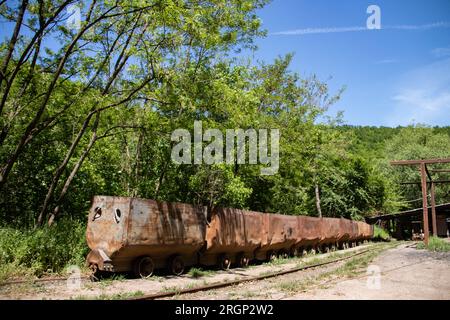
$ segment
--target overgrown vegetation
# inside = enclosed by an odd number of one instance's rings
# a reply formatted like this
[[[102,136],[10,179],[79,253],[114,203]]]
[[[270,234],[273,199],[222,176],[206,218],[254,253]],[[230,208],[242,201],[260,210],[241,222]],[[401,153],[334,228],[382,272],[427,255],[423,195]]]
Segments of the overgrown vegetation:
[[[255,49],[254,40],[265,34],[256,12],[268,2],[263,0],[184,1],[183,7],[175,0],[114,1],[50,1],[4,2],[0,3],[0,23],[18,31],[0,42],[0,274],[61,272],[66,264],[81,263],[86,251],[83,228],[90,200],[96,194],[139,197],[207,205],[243,208],[265,212],[317,216],[315,189],[320,195],[322,216],[361,219],[365,216],[417,206],[412,200],[420,198],[420,190],[412,186],[399,187],[398,182],[419,180],[415,168],[391,168],[388,160],[428,157],[449,157],[450,129],[413,126],[402,128],[344,127],[341,116],[333,117],[327,112],[340,97],[342,91],[330,92],[327,84],[313,75],[304,77],[290,70],[292,53],[269,62],[250,63],[234,58],[236,53]],[[238,164],[208,165],[178,165],[170,161],[172,146],[171,133],[180,127],[192,132],[194,120],[201,120],[204,129],[215,128],[223,133],[228,129],[280,129],[280,171],[274,176],[260,176],[261,165]],[[81,24],[79,29],[69,27],[64,19],[69,3],[81,7]],[[436,189],[437,204],[449,200],[450,184]]]
[[[102,294],[98,296],[82,296],[84,295],[74,297],[73,300],[123,300],[132,298],[136,298],[144,296],[144,294],[142,291],[138,290],[139,291],[127,292],[120,293],[114,294]]]
[[[388,232],[384,229],[376,225],[374,225],[374,234],[373,236],[374,240],[385,241],[389,241],[391,238]]]
[[[351,258],[342,265],[335,269],[323,273],[313,278],[305,278],[294,281],[282,282],[275,286],[282,291],[296,293],[309,289],[314,286],[323,286],[332,279],[336,279],[336,277],[343,278],[351,278],[360,275],[366,271],[366,269],[370,262],[382,252],[387,249],[397,246],[400,242],[395,242],[387,244],[379,244],[375,245],[367,252]]]
[[[201,268],[200,268],[193,267],[189,269],[188,274],[190,276],[194,278],[199,278],[205,276],[210,275],[214,273],[214,271],[210,270],[204,270]]]
[[[67,266],[72,265],[83,266],[88,250],[85,240],[85,224],[79,221],[63,220],[56,225],[50,228],[46,227],[35,230],[21,230],[10,228],[0,228],[0,281],[8,277],[21,276],[27,276],[48,274],[62,272]]]
[[[430,236],[429,239],[428,245],[425,245],[423,241],[417,244],[417,249],[426,249],[431,251],[442,252],[446,252],[450,251],[450,243],[438,237],[434,236]]]

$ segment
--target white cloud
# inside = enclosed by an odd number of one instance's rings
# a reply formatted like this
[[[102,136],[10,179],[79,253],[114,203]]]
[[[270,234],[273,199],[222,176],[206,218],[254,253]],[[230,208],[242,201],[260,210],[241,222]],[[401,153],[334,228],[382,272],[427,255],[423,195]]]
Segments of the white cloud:
[[[383,59],[385,60],[376,61],[375,64],[390,64],[395,63],[398,61],[394,59]]]
[[[421,123],[437,125],[450,125],[450,59],[446,59],[412,71],[404,75],[392,98],[394,106],[393,111],[387,118],[387,122],[391,125],[407,125],[413,123]]]
[[[298,35],[319,34],[338,33],[349,32],[370,31],[374,31],[364,26],[351,26],[349,27],[339,27],[317,28],[309,28],[289,30],[281,31],[268,34],[270,35]],[[402,25],[382,26],[381,30],[404,30],[408,31],[419,30],[426,30],[438,28],[450,28],[450,22],[441,21],[427,24],[417,25]]]
[[[440,21],[440,22],[418,25],[404,25],[388,26],[384,27],[384,29],[388,29],[407,30],[426,30],[438,28],[449,28],[450,26],[450,22]]]
[[[359,27],[355,26],[357,27],[341,27],[319,28],[313,28],[299,29],[283,31],[279,32],[271,33],[271,35],[300,35],[313,34],[334,33],[349,32],[364,31],[369,30],[365,27]]]
[[[447,48],[436,48],[431,51],[432,55],[436,57],[436,58],[440,58],[450,56],[450,47],[445,47]]]

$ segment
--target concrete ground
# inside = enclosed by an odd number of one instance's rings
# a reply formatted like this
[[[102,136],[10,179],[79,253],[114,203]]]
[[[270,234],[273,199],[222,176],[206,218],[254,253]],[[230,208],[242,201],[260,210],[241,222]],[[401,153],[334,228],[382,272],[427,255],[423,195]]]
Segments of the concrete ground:
[[[450,252],[443,253],[431,252],[403,245],[384,252],[370,264],[369,273],[355,279],[339,281],[324,289],[315,289],[292,296],[288,299],[370,299],[408,300],[413,299],[437,299],[446,300],[450,299]]]

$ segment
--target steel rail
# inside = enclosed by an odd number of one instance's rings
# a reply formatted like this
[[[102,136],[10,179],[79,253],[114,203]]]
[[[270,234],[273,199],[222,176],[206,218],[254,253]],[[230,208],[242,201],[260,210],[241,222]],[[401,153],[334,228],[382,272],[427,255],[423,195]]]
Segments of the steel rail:
[[[66,281],[70,278],[66,277],[55,277],[51,278],[47,278],[29,279],[22,279],[0,282],[0,287],[3,286],[18,284],[27,283],[32,283],[49,282]],[[86,280],[90,279],[89,276],[81,276],[80,279]]]
[[[215,289],[221,288],[238,284],[246,282],[257,281],[292,273],[309,269],[318,267],[343,261],[368,252],[372,250],[368,249],[365,249],[354,254],[333,260],[295,268],[281,271],[249,278],[244,278],[225,282],[215,283],[208,285],[165,292],[155,293],[137,297],[128,298],[127,300],[151,300],[170,297],[177,295],[184,294],[188,294]]]
[[[369,249],[365,249],[367,250],[360,251],[355,254],[327,262],[320,263],[282,271],[277,273],[272,273],[267,275],[248,278],[231,281],[230,282],[213,284],[208,286],[196,287],[196,288],[181,290],[184,292],[178,291],[163,293],[151,294],[150,297],[154,295],[157,299],[161,295],[172,296],[181,293],[192,293],[187,291],[197,292],[198,291],[203,291],[198,289],[206,288],[202,290],[206,290],[214,285],[215,286],[220,287],[220,285],[225,286],[233,285],[234,282],[239,283],[249,281],[259,280],[278,276],[303,270],[333,263],[348,259],[350,258],[370,251]],[[26,279],[22,279],[0,282],[0,287],[10,285],[26,283],[55,282],[60,281],[66,281],[70,278],[66,277],[53,277],[51,278]],[[90,280],[90,276],[81,276],[80,279],[85,280]],[[133,298],[130,300],[139,300],[148,296],[145,296],[143,297]]]

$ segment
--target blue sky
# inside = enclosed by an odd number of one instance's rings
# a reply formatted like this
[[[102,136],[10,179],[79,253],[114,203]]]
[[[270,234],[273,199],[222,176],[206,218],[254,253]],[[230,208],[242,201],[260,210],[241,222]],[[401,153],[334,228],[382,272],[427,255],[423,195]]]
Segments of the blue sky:
[[[371,1],[359,0],[274,0],[258,12],[268,36],[257,40],[258,49],[250,58],[271,62],[278,56],[290,53],[295,53],[291,69],[304,77],[314,74],[330,85],[331,92],[337,92],[342,86],[346,87],[341,100],[330,109],[330,114],[334,114],[338,111],[344,111],[344,121],[349,124],[360,125],[392,126],[414,124],[441,125],[450,125],[450,0],[375,0]],[[381,11],[381,30],[366,30],[366,20],[371,15],[366,12],[369,5],[378,5]],[[2,38],[11,34],[12,25],[2,23],[0,33]]]
[[[259,12],[264,27],[268,32],[268,36],[257,41],[258,49],[253,58],[270,62],[276,57],[291,52],[296,53],[290,70],[305,76],[315,73],[321,80],[327,80],[333,93],[343,86],[347,87],[341,99],[329,112],[334,113],[340,110],[344,111],[344,121],[349,124],[360,125],[395,126],[421,123],[431,125],[450,125],[450,0],[410,1],[382,1],[346,0],[342,1],[318,0],[313,1],[297,0],[274,0]],[[366,20],[371,15],[365,12],[371,4],[381,7],[381,30],[358,30],[366,28]],[[343,28],[356,31],[343,32]]]

